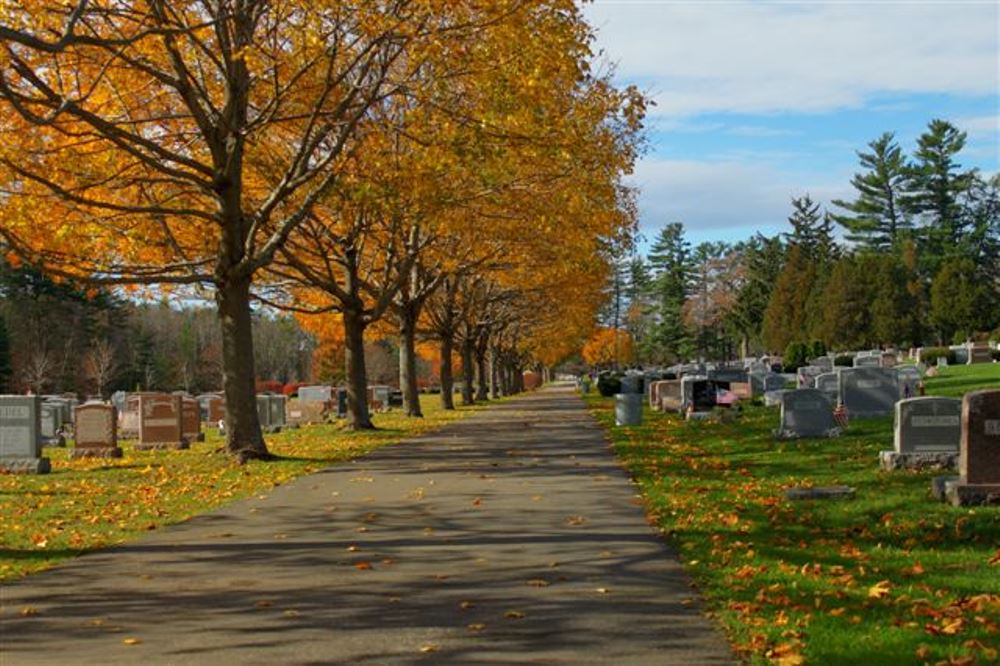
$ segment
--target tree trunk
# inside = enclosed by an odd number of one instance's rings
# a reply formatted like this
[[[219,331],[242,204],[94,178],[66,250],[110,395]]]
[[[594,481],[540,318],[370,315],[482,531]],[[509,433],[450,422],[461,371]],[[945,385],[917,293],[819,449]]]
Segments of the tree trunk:
[[[518,366],[514,368],[514,377],[515,389],[518,393],[522,393],[525,389],[524,382],[524,370],[523,366]]]
[[[467,406],[474,404],[473,390],[474,376],[474,356],[473,349],[474,345],[473,341],[467,338],[463,340],[462,349],[463,376],[462,397],[462,404]]]
[[[495,400],[500,397],[500,390],[498,381],[497,362],[497,352],[495,347],[491,347],[489,352],[488,363],[489,387],[489,391],[490,399]]]
[[[417,373],[415,343],[416,315],[411,307],[402,307],[399,312],[400,326],[400,347],[399,351],[400,369],[400,388],[403,394],[404,408],[407,416],[414,417],[423,417],[419,399],[419,389],[417,383]]]
[[[447,335],[442,337],[440,348],[441,362],[440,369],[441,403],[444,410],[455,410],[453,395],[454,383],[453,377],[452,356],[453,341],[451,337]]]
[[[249,459],[268,459],[272,457],[264,441],[257,413],[251,313],[249,296],[251,279],[247,278],[218,284],[216,298],[221,329],[223,365],[223,385],[226,409],[226,439],[228,451],[236,456],[241,462]]]
[[[343,320],[345,336],[345,357],[347,388],[347,420],[350,427],[355,430],[370,430],[376,428],[371,420],[367,400],[367,375],[364,352],[364,331],[366,327],[361,314],[353,309],[344,309]]]
[[[488,382],[486,356],[486,349],[480,348],[475,351],[477,390],[475,399],[478,401],[488,401]]]

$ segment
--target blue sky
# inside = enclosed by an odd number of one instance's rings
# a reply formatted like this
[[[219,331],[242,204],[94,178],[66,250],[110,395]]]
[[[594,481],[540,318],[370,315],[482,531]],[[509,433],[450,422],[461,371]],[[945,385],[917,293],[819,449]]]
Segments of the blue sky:
[[[885,131],[894,131],[902,147],[909,152],[931,118],[946,118],[968,132],[968,143],[959,161],[992,174],[1000,169],[1000,4],[993,0],[969,2],[764,2],[744,0],[597,0],[583,9],[596,30],[599,67],[613,66],[618,83],[639,85],[656,103],[648,117],[650,149],[638,166],[632,182],[640,187],[641,230],[650,239],[666,221],[683,221],[691,241],[744,239],[759,230],[768,234],[786,230],[790,197],[808,193],[825,205],[833,198],[851,198],[850,177],[857,169],[856,151]]]

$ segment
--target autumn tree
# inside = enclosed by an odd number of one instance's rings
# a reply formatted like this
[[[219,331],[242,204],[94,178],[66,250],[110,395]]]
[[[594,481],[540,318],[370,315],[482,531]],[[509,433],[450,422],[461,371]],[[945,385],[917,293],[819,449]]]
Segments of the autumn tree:
[[[350,148],[356,129],[373,104],[405,83],[415,68],[399,65],[405,52],[411,64],[422,62],[421,46],[436,48],[465,19],[448,4],[398,0],[390,3],[344,2],[333,6],[248,0],[243,2],[108,4],[81,1],[75,3],[37,2],[8,10],[0,27],[0,97],[5,105],[4,148],[0,156],[6,190],[0,233],[11,251],[53,273],[110,284],[203,285],[213,289],[222,331],[228,450],[242,459],[269,457],[256,417],[250,300],[252,284],[322,197],[339,181],[341,158]]]

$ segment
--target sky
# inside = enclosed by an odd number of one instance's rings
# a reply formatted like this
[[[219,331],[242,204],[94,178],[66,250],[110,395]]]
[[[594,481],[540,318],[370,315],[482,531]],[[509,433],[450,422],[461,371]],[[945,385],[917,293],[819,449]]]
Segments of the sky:
[[[807,193],[826,207],[832,199],[853,199],[850,177],[858,170],[857,151],[886,131],[891,131],[908,154],[931,119],[945,118],[969,134],[959,162],[991,174],[1000,170],[1000,8],[998,0],[771,2],[742,0],[598,0],[583,7],[595,30],[598,70],[612,69],[619,85],[635,84],[654,101],[647,118],[649,146],[630,181],[640,188],[641,232],[648,242],[666,222],[683,221],[690,241],[739,241],[759,231],[769,234],[788,230],[789,199]]]

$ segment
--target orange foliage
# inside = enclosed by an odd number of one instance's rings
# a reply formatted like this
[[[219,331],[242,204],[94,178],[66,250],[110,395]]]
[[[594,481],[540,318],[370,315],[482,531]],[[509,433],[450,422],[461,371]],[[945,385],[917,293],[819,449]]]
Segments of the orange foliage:
[[[623,330],[610,328],[598,328],[582,348],[582,354],[584,361],[593,366],[606,366],[614,364],[616,360],[621,364],[628,364],[634,361],[635,356],[634,341],[629,333]]]

